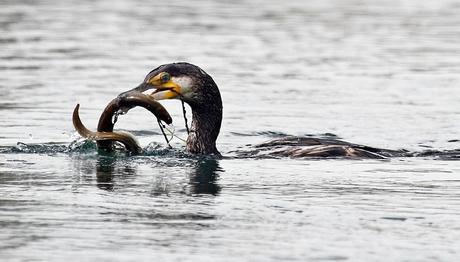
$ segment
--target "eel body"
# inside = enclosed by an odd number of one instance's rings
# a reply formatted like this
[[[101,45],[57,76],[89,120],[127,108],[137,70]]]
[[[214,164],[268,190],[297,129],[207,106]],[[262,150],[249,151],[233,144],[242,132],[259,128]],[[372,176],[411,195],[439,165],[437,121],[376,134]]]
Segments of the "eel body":
[[[101,114],[96,132],[87,129],[82,122],[79,116],[79,109],[81,105],[77,104],[73,112],[73,125],[77,131],[82,137],[96,141],[99,149],[111,150],[115,141],[122,143],[128,151],[135,153],[140,153],[142,149],[134,136],[126,132],[113,131],[114,126],[113,117],[119,112],[125,113],[129,110],[137,106],[143,107],[155,115],[157,119],[162,121],[168,124],[172,124],[172,118],[164,107],[158,102],[149,96],[139,92],[130,92],[128,93],[124,93],[118,96],[109,103]]]

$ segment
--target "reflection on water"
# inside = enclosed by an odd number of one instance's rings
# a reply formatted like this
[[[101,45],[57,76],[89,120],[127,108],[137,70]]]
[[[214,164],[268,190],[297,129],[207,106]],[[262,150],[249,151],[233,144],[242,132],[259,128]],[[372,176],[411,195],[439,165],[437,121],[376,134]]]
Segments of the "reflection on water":
[[[221,188],[218,184],[219,174],[225,171],[219,166],[219,160],[205,157],[197,160],[191,159],[193,162],[186,170],[186,174],[189,180],[188,185],[185,186],[188,194],[208,194],[215,195],[219,194]],[[120,160],[113,156],[105,156],[97,155],[96,168],[95,172],[97,181],[97,187],[101,189],[110,191],[114,190],[114,185],[118,184],[122,185],[127,183],[126,179],[137,175],[136,165],[129,161],[123,162],[123,166],[120,167]],[[152,194],[155,195],[160,195],[164,194],[169,195],[171,189],[163,183],[166,182],[161,177],[154,180]],[[160,164],[155,168],[161,168],[161,164]]]
[[[221,188],[218,183],[219,174],[223,172],[223,169],[219,165],[218,160],[214,159],[204,159],[196,162],[194,166],[191,169],[188,174],[190,181],[191,194],[210,194],[215,195],[219,194]]]
[[[98,156],[96,163],[96,171],[97,187],[101,189],[108,190],[113,190],[115,181],[114,180],[114,174],[118,174],[117,178],[120,180],[124,177],[136,175],[136,170],[133,166],[126,162],[125,165],[122,169],[114,169],[117,162],[117,157]],[[118,181],[119,183],[123,183],[123,181]]]

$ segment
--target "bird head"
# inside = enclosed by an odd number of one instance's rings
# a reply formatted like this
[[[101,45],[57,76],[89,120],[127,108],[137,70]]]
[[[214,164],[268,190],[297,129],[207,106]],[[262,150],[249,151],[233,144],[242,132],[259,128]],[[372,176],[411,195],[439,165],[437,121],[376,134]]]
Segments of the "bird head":
[[[173,63],[171,64],[163,65],[151,71],[145,78],[142,84],[136,88],[137,91],[144,92],[153,91],[149,94],[156,100],[173,99],[180,99],[192,106],[204,102],[206,97],[214,92],[213,87],[216,86],[212,78],[197,66],[187,63]]]

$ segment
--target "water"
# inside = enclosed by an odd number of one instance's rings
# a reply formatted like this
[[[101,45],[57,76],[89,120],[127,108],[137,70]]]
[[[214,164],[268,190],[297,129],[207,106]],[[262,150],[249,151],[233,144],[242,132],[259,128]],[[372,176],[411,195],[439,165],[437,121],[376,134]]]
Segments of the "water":
[[[460,30],[459,1],[270,1],[163,1],[15,1],[0,3],[0,247],[0,260],[5,261],[79,261],[83,260],[120,261],[339,261],[454,261],[459,259],[460,169],[458,158],[440,159],[434,156],[377,160],[236,159],[231,157],[234,150],[244,150],[255,144],[284,135],[322,135],[330,133],[348,141],[379,147],[414,151],[458,149],[460,124]],[[114,96],[139,84],[152,68],[173,61],[186,61],[199,65],[211,75],[220,87],[224,104],[224,122],[218,142],[219,151],[230,157],[219,160],[194,158],[183,153],[183,142],[173,139],[173,150],[168,150],[154,118],[145,110],[135,109],[118,119],[117,128],[135,133],[147,152],[139,156],[130,156],[119,152],[112,155],[97,154],[94,144],[80,141],[71,124],[71,113],[77,103],[81,104],[80,114],[85,124],[94,129],[102,109]],[[172,114],[178,136],[186,137],[179,101],[165,101],[165,105]]]

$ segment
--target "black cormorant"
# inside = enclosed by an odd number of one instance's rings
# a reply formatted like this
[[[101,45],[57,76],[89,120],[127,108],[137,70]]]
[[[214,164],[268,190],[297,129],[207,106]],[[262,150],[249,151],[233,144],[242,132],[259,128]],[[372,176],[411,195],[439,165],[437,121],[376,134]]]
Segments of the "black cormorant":
[[[183,62],[162,65],[148,73],[143,82],[137,87],[118,96],[125,97],[129,94],[137,94],[145,99],[145,93],[151,91],[149,96],[156,101],[166,99],[179,99],[188,104],[192,110],[192,123],[186,143],[186,150],[191,153],[196,154],[214,155],[221,156],[216,147],[216,142],[221,126],[223,111],[221,95],[215,82],[204,70],[192,64]],[[325,139],[306,137],[296,137],[292,136],[273,140],[255,146],[253,150],[245,154],[297,157],[349,157],[372,158],[383,158],[393,156],[403,156],[406,151],[398,151],[376,148],[354,144],[334,139]],[[101,122],[111,119],[111,115],[100,121],[98,131],[112,132],[113,124],[107,129],[101,128]],[[129,148],[137,148],[129,142],[121,141]],[[106,146],[106,141],[101,141],[97,145]],[[145,104],[154,103],[150,101]]]

